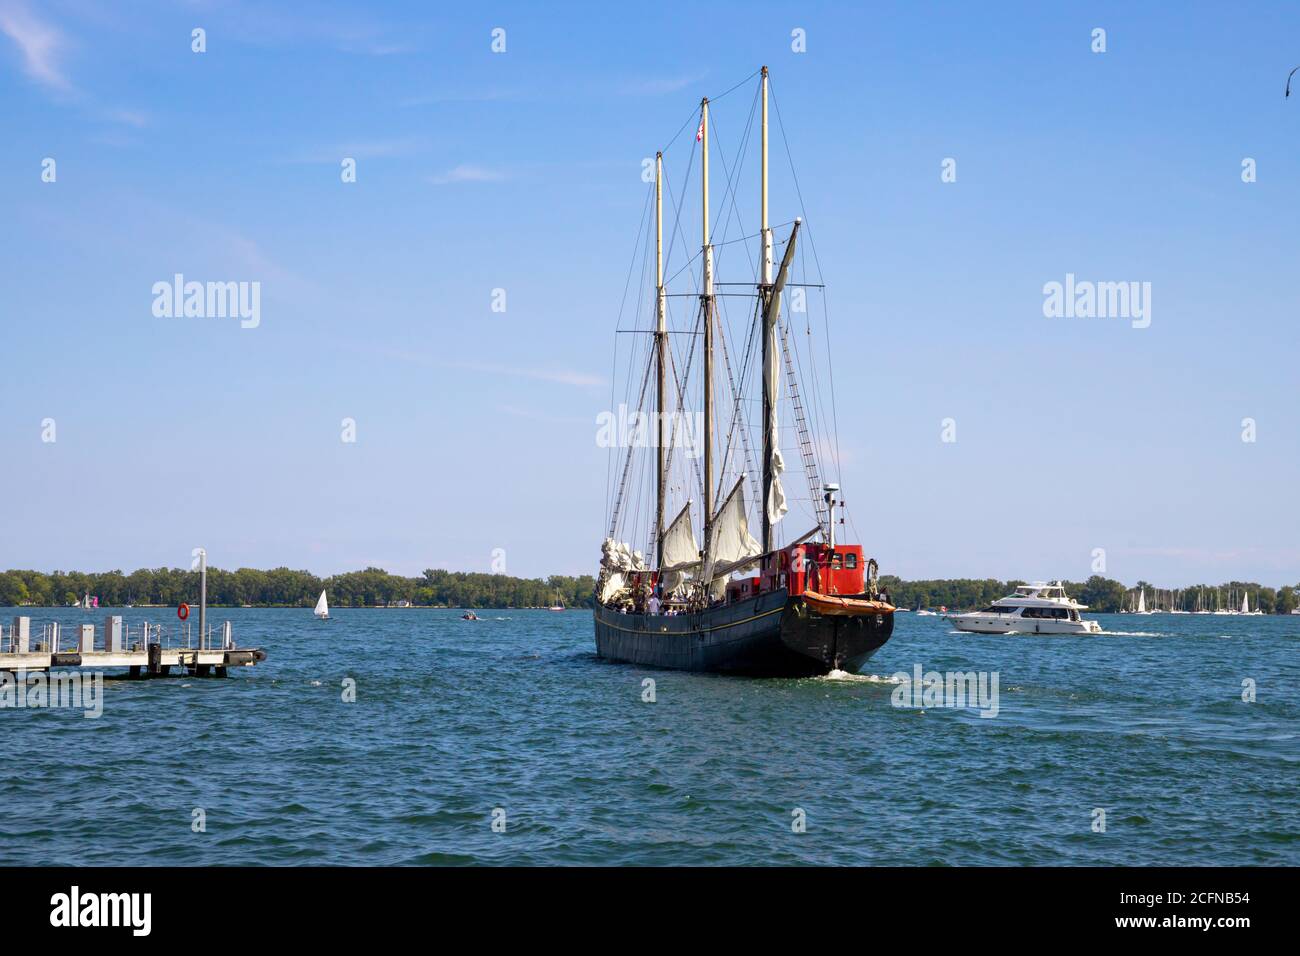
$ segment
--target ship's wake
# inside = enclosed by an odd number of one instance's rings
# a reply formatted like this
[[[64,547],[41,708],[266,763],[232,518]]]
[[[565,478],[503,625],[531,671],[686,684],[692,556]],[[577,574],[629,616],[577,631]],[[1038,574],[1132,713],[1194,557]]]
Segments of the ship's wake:
[[[876,675],[859,674],[836,669],[820,678],[822,680],[861,683],[887,684],[891,685],[901,683],[901,679]]]

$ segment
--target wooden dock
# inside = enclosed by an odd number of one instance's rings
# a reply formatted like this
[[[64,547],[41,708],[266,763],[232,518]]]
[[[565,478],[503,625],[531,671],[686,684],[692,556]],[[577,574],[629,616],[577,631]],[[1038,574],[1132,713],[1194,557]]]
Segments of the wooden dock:
[[[200,677],[226,677],[230,667],[251,666],[267,659],[264,649],[239,647],[235,644],[231,622],[225,620],[215,634],[207,623],[206,577],[206,550],[197,547],[194,552],[200,577],[198,636],[191,632],[188,605],[180,605],[175,630],[150,622],[139,624],[133,633],[121,615],[107,614],[98,637],[94,623],[80,623],[66,628],[61,622],[44,623],[39,639],[34,639],[29,616],[16,616],[7,632],[0,623],[0,672],[27,672],[77,668],[97,671],[126,669],[129,678],[169,677],[175,667],[178,674]]]
[[[225,622],[216,634],[209,633],[195,642],[188,628],[182,626],[174,635],[159,625],[146,623],[133,630],[123,626],[121,616],[109,615],[101,629],[89,623],[65,627],[57,623],[44,625],[39,640],[33,640],[29,617],[17,616],[9,628],[0,625],[0,672],[47,671],[52,669],[125,670],[130,678],[163,677],[167,676],[226,677],[231,667],[252,666],[267,659],[265,651],[258,648],[242,648],[235,645],[230,622]],[[63,636],[69,630],[76,636],[71,647],[65,648]]]

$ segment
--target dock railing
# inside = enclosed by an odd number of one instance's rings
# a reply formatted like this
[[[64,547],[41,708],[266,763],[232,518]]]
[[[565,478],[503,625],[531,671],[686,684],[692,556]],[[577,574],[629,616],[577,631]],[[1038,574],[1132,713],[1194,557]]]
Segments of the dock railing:
[[[216,626],[209,624],[204,635],[196,635],[190,621],[180,622],[174,625],[146,622],[130,625],[124,624],[122,630],[122,648],[128,651],[146,650],[150,644],[157,644],[164,650],[180,649],[193,650],[227,650],[236,648],[231,621],[227,620]],[[81,622],[69,626],[61,622],[48,622],[41,625],[40,642],[32,641],[28,650],[57,654],[67,651],[76,652],[80,650],[81,629],[85,626],[94,627],[95,637],[91,646],[101,648],[104,627],[88,622]],[[0,654],[20,653],[17,626],[0,623]],[[73,635],[70,644],[65,635],[69,632]]]

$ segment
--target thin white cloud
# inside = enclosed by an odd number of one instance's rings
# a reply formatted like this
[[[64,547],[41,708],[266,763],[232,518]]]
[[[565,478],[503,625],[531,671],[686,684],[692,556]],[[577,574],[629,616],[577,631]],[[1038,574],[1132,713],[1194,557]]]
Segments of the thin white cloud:
[[[507,415],[524,419],[548,424],[565,425],[585,425],[590,423],[590,418],[565,417],[546,414],[533,409],[509,405],[499,405],[498,410]]]
[[[337,164],[342,158],[365,159],[396,157],[410,155],[421,150],[425,145],[424,140],[413,138],[358,141],[332,146],[305,150],[286,157],[281,162],[293,164]]]
[[[64,34],[56,27],[37,18],[25,5],[14,0],[3,0],[0,4],[0,30],[16,44],[23,56],[23,69],[30,78],[57,92],[70,92],[74,88],[63,70],[60,61],[67,44]]]
[[[451,103],[478,103],[516,99],[523,95],[523,90],[482,88],[471,91],[441,91],[413,96],[400,101],[399,105],[404,108]]]
[[[573,370],[546,368],[520,368],[487,363],[464,362],[446,363],[454,367],[489,375],[497,375],[524,378],[579,387],[598,387],[606,385],[606,380],[600,377]]]
[[[357,55],[385,57],[414,51],[418,46],[412,33],[399,33],[397,29],[362,12],[352,11],[332,11],[320,4],[308,10],[284,9],[263,3],[228,0],[209,13],[226,25],[225,32],[238,41],[261,46],[327,45],[340,52]]]
[[[383,347],[369,350],[387,357],[435,368],[451,368],[475,372],[485,375],[521,378],[578,387],[603,387],[609,383],[602,377],[575,370],[550,367],[522,367],[497,364],[463,361],[450,362],[434,358],[425,353],[410,350]]]
[[[619,87],[619,92],[624,95],[637,96],[644,96],[665,95],[678,92],[703,80],[705,75],[701,73],[668,77],[654,77],[635,80],[624,83]]]
[[[102,115],[105,120],[137,128],[143,128],[150,125],[150,119],[144,112],[120,108],[107,110]]]
[[[505,180],[509,177],[502,171],[469,164],[461,164],[443,173],[434,175],[428,180],[433,184],[442,185],[471,182],[493,182]]]

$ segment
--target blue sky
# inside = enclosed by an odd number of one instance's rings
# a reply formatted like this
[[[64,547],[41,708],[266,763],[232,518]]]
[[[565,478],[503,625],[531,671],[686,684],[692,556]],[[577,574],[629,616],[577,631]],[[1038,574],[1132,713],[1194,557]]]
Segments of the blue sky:
[[[827,284],[834,332],[843,483],[858,531],[885,571],[907,576],[1087,577],[1094,548],[1106,548],[1108,575],[1170,586],[1201,580],[1300,581],[1297,210],[1300,193],[1300,98],[1282,99],[1286,73],[1300,62],[1300,11],[1281,4],[901,4],[793,6],[785,4],[500,5],[0,2],[0,448],[0,567],[104,569],[186,564],[196,544],[219,566],[486,570],[501,547],[511,574],[594,572],[604,528],[607,452],[594,443],[596,415],[609,407],[613,329],[646,192],[640,162],[671,137],[697,103],[769,64]],[[236,320],[154,317],[151,286],[179,272],[192,279],[261,282],[261,325],[242,330]],[[1152,283],[1152,323],[1043,317],[1043,286],[1065,278]],[[773,221],[799,213],[787,180],[773,179]],[[718,122],[742,126],[750,92],[718,103]],[[341,158],[357,159],[357,183],[340,182]],[[340,442],[341,419],[356,420],[357,442]],[[944,158],[957,160],[957,182],[939,181]],[[957,442],[940,442],[942,419],[956,420]],[[1093,28],[1106,29],[1106,53],[1090,51]],[[191,52],[193,28],[206,30],[207,52]],[[806,30],[807,52],[791,51],[792,29]],[[492,289],[507,290],[507,311],[492,312]],[[506,53],[490,50],[495,27],[506,30]],[[41,182],[44,158],[56,160],[57,181]],[[1242,183],[1245,157],[1256,160],[1257,182]],[[1257,441],[1240,440],[1245,417],[1256,420]],[[42,441],[43,420],[54,419],[57,441]]]

